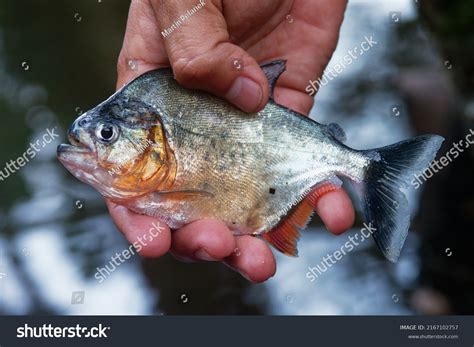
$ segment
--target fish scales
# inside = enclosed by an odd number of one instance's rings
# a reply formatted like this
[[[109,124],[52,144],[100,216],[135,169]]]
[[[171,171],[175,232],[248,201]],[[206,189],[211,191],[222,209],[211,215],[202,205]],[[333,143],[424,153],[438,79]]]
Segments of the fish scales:
[[[68,136],[72,145],[61,145],[58,149],[58,158],[76,177],[93,186],[107,198],[136,212],[159,218],[175,230],[197,219],[212,218],[221,220],[237,235],[246,234],[261,235],[284,254],[295,255],[299,228],[304,227],[309,219],[317,197],[340,187],[338,177],[346,177],[355,184],[359,193],[367,220],[375,226],[374,238],[377,245],[389,260],[394,261],[398,258],[409,227],[409,212],[404,193],[399,190],[414,174],[425,169],[433,159],[443,139],[436,135],[424,135],[378,149],[356,150],[343,144],[345,136],[341,128],[335,124],[323,125],[278,104],[272,98],[261,112],[246,114],[223,100],[204,92],[188,90],[178,85],[170,69],[159,69],[147,73],[137,78],[101,104],[79,117],[70,128]],[[261,65],[272,89],[285,67],[285,61],[276,61]]]

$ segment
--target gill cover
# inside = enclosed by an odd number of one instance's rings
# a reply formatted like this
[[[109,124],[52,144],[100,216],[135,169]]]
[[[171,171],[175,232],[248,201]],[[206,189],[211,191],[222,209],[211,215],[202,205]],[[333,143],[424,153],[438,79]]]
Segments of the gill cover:
[[[166,140],[163,129],[159,123],[147,129],[147,133],[146,141],[142,141],[137,147],[138,156],[124,168],[121,166],[119,174],[115,173],[113,181],[113,186],[118,189],[140,193],[140,195],[155,191],[169,188],[173,184],[176,174],[176,162],[173,154]]]

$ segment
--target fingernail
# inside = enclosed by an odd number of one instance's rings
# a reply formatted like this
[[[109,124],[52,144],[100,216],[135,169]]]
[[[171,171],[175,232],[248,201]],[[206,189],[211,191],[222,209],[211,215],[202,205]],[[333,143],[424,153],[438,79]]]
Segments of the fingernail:
[[[251,279],[250,278],[245,272],[238,270],[237,270],[239,274],[247,280],[252,283],[258,283],[256,282]]]
[[[216,259],[210,256],[205,250],[202,249],[195,252],[194,255],[197,259],[207,261],[216,261],[219,259]]]
[[[223,264],[232,270],[238,273],[247,280],[252,283],[256,283],[256,282],[250,279],[250,278],[244,271],[237,268],[229,264],[229,263],[224,261]]]
[[[263,94],[261,87],[257,83],[250,79],[246,77],[240,76],[234,82],[227,94],[225,98],[241,109],[246,112],[253,112],[257,110],[262,100]]]
[[[130,210],[127,208],[121,205],[114,205],[112,209],[116,214],[127,215],[129,214]]]
[[[187,263],[194,263],[197,261],[191,258],[179,255],[173,254],[174,257],[179,261]]]

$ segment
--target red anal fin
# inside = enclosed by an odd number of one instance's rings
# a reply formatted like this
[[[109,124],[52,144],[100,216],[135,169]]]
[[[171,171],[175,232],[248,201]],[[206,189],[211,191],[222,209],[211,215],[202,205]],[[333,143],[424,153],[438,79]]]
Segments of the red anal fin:
[[[340,187],[330,182],[325,182],[318,185],[310,192],[306,198],[293,208],[289,214],[274,228],[268,232],[263,234],[262,237],[274,247],[285,255],[294,256],[298,256],[297,243],[300,237],[299,229],[305,228],[311,217],[318,201],[323,195],[336,190],[340,188]]]
[[[307,201],[303,200],[274,228],[261,236],[274,247],[285,255],[294,256],[298,256],[297,243],[299,239],[300,235],[298,228],[304,228],[309,220],[313,212],[313,208]]]

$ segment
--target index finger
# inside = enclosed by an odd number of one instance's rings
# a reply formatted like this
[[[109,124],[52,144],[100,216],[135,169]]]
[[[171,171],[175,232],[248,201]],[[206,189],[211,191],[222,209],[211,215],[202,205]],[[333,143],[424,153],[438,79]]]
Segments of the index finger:
[[[133,0],[130,6],[126,29],[123,43],[118,60],[117,65],[118,78],[117,79],[117,89],[121,88],[125,83],[129,82],[140,75],[146,72],[160,67],[164,67],[169,65],[168,57],[165,49],[163,43],[155,13],[151,5],[149,0]]]

